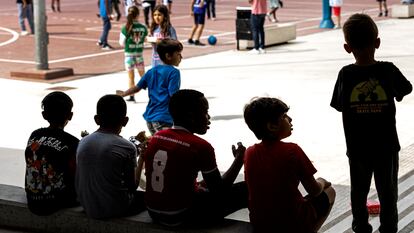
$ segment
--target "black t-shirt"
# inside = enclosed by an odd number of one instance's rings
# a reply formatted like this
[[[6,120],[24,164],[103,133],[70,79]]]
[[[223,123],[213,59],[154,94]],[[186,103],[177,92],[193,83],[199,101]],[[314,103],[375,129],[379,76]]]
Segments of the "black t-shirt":
[[[76,195],[74,186],[74,182],[76,163],[76,152],[79,141],[77,138],[67,133],[60,129],[40,128],[32,133],[28,141],[25,153],[26,168],[25,187],[29,209],[35,214],[44,215],[50,214],[61,208],[75,205],[76,201]]]
[[[375,64],[367,66],[360,66],[352,64],[344,67],[340,70],[331,101],[331,106],[342,113],[346,141],[348,154],[366,152],[393,152],[399,151],[400,147],[396,129],[396,122],[395,118],[396,108],[394,98],[400,99],[411,92],[412,86],[395,65],[389,62],[376,62]]]

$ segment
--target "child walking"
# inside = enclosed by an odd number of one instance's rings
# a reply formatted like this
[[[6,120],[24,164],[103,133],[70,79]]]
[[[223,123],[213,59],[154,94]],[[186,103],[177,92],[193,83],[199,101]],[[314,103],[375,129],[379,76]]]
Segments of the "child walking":
[[[138,92],[143,89],[148,89],[149,102],[143,116],[147,123],[147,127],[152,135],[156,132],[165,128],[171,127],[174,124],[168,108],[168,104],[171,96],[179,90],[181,81],[180,76],[180,71],[174,67],[179,65],[182,58],[181,54],[183,47],[179,41],[167,38],[160,41],[157,45],[157,51],[164,64],[156,66],[147,71],[137,84],[125,91],[117,91],[117,94],[124,97]]]
[[[386,0],[377,0],[377,1],[379,5],[379,12],[378,17],[382,17],[383,15],[383,10],[382,10],[384,7],[384,16],[387,17],[388,15],[388,10]]]
[[[148,33],[148,32],[145,26],[138,22],[139,10],[137,6],[131,6],[128,10],[127,22],[125,26],[121,30],[119,41],[119,45],[124,46],[125,56],[125,67],[128,73],[129,83],[130,88],[135,85],[135,70],[136,68],[141,78],[145,73],[145,68],[143,54],[144,42]],[[131,95],[128,101],[135,101],[134,95]]]
[[[283,102],[277,98],[262,97],[254,100],[245,106],[244,119],[250,129],[261,142],[249,147],[246,151],[244,161],[245,175],[249,196],[249,202],[250,220],[256,232],[291,232],[300,233],[317,232],[328,216],[333,205],[336,195],[331,183],[322,178],[315,179],[314,175],[317,170],[298,144],[281,141],[292,134],[292,118],[287,114],[289,107]],[[298,188],[300,182],[309,195],[303,197]]]
[[[268,17],[269,21],[274,22],[278,22],[276,15],[276,11],[281,7],[282,7],[281,2],[278,0],[270,0],[270,9],[268,13],[265,15]]]
[[[205,22],[206,5],[205,0],[192,0],[191,2],[190,9],[190,13],[193,18],[194,21],[190,35],[189,34],[188,44],[193,44],[197,46],[205,46],[205,44],[199,41],[202,34],[204,28]]]
[[[152,68],[163,63],[159,56],[157,52],[157,42],[165,38],[169,38],[177,40],[177,36],[175,28],[171,24],[170,19],[170,15],[167,6],[163,5],[158,5],[154,7],[153,16],[153,20],[150,27],[148,41],[152,43]]]
[[[396,106],[394,100],[402,101],[403,97],[412,91],[412,85],[393,63],[375,60],[375,51],[380,45],[377,26],[370,16],[363,14],[353,14],[345,23],[343,27],[345,42],[344,47],[347,53],[352,53],[355,59],[355,63],[343,67],[339,72],[333,93],[330,105],[342,114],[350,172],[351,192],[351,205],[353,217],[352,228],[354,232],[372,232],[372,227],[368,221],[368,214],[366,203],[371,184],[372,175],[374,175],[376,187],[381,207],[379,232],[396,233],[398,228],[398,210],[397,212],[399,155],[400,146],[396,128]]]
[[[343,0],[329,0],[329,3],[332,10],[333,14],[336,18],[337,24],[336,22],[335,28],[341,28],[341,7],[343,4]]]
[[[73,115],[72,111],[73,103],[70,97],[66,94],[62,92],[56,91],[48,94],[42,101],[42,117],[49,122],[49,126],[44,128],[40,128],[32,132],[29,138],[25,152],[26,169],[25,182],[25,188],[29,210],[35,214],[40,215],[49,215],[61,209],[79,205],[76,199],[75,184],[76,152],[79,141],[76,137],[64,131],[65,125],[71,120]]]

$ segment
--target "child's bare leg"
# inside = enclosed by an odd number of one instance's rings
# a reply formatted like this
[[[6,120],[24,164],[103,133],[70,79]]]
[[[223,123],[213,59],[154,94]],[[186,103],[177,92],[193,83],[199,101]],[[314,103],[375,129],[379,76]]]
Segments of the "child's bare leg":
[[[382,16],[382,3],[380,0],[379,5],[379,15],[377,16]]]
[[[198,42],[200,38],[204,28],[204,24],[199,24],[196,31],[195,36],[196,36],[196,40],[198,40]]]
[[[129,89],[130,88],[135,86],[135,76],[133,68],[132,70],[129,70],[128,73],[129,83],[128,81],[129,85]],[[130,98],[132,99],[134,96],[135,95],[131,95]]]
[[[192,40],[197,29],[198,25],[199,24],[193,24],[190,36],[189,37],[189,41]]]
[[[383,5],[385,14],[385,16],[388,16],[388,10],[386,1],[383,1]]]
[[[336,193],[334,189],[333,189],[331,185],[330,187],[326,188],[324,191],[326,194],[328,198],[329,202],[330,205],[328,210],[326,214],[327,215],[319,216],[319,218],[317,220],[314,231],[317,232],[321,227],[326,220],[330,213],[336,197]]]

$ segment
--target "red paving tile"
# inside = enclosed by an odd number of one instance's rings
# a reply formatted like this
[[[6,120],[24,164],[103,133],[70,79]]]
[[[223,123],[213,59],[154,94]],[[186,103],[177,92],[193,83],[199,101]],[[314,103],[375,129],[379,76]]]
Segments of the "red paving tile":
[[[125,22],[124,18],[119,22],[113,22],[109,37],[109,43],[116,48],[112,51],[103,51],[95,44],[98,38],[102,27],[100,19],[96,17],[97,10],[96,1],[73,0],[73,1],[62,1],[62,13],[53,13],[47,1],[47,29],[49,34],[48,57],[50,69],[69,67],[74,70],[75,75],[67,78],[45,81],[43,82],[58,82],[70,79],[82,78],[100,74],[123,71],[123,52],[117,42],[120,28]],[[3,1],[0,11],[0,78],[10,78],[10,72],[35,68],[34,55],[34,36],[26,36],[13,38],[13,33],[19,34],[17,19],[17,11],[14,1]],[[203,47],[184,45],[183,57],[187,58],[227,50],[236,49],[235,30],[236,6],[249,6],[246,0],[217,0],[216,7],[217,21],[207,21],[202,40],[206,42],[206,38],[210,35],[217,35],[218,41],[216,45]],[[297,27],[297,37],[331,29],[322,29],[318,28],[321,17],[322,2],[310,0],[285,0],[285,7],[276,11],[280,23],[295,23]],[[178,38],[182,41],[186,41],[192,25],[192,19],[189,14],[189,0],[174,0],[171,18],[172,24],[177,29]],[[375,0],[347,0],[342,8],[343,22],[352,12],[365,12],[373,16],[375,20],[385,19],[376,17],[378,12]],[[151,50],[147,48],[144,53],[145,64],[150,64]],[[398,3],[398,0],[389,0],[388,5]],[[143,15],[141,11],[141,21],[143,21]]]

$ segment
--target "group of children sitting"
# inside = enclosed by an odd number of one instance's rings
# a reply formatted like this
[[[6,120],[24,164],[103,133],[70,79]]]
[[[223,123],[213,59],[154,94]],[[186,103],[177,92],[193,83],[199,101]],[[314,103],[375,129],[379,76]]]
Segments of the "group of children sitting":
[[[96,219],[105,219],[133,215],[146,209],[155,223],[171,227],[186,226],[200,227],[217,223],[229,214],[243,208],[249,208],[250,221],[255,232],[285,232],[302,233],[317,232],[328,216],[335,200],[335,191],[330,182],[322,178],[313,178],[317,170],[298,144],[283,141],[292,134],[292,119],[288,114],[289,107],[280,99],[269,97],[253,98],[244,108],[244,118],[247,125],[261,142],[246,148],[240,142],[232,146],[233,164],[222,174],[218,169],[214,149],[210,143],[198,136],[206,133],[210,126],[209,103],[204,94],[196,90],[180,89],[174,83],[174,91],[169,92],[167,86],[153,84],[175,82],[180,79],[169,79],[168,75],[178,71],[170,67],[168,72],[154,73],[150,76],[145,75],[131,90],[101,97],[97,103],[95,121],[99,127],[96,131],[80,140],[64,131],[64,127],[72,117],[72,99],[63,92],[51,92],[42,101],[42,116],[50,123],[49,127],[35,130],[29,138],[25,153],[26,161],[26,189],[29,210],[38,215],[48,215],[67,207],[82,205],[88,217]],[[412,90],[411,84],[392,63],[375,61],[373,52],[379,47],[378,29],[370,17],[363,14],[355,14],[348,19],[343,28],[346,42],[345,49],[356,57],[356,63],[345,67],[340,71],[332,99],[331,106],[343,113],[344,125],[351,170],[351,195],[353,215],[353,229],[357,232],[371,232],[365,204],[368,193],[360,190],[369,190],[369,182],[361,185],[361,179],[370,181],[372,174],[384,174],[381,179],[385,182],[391,180],[391,184],[378,190],[381,204],[381,223],[380,232],[396,232],[398,219],[396,215],[396,198],[390,198],[396,193],[395,174],[388,174],[387,167],[398,168],[398,141],[384,143],[383,137],[390,140],[397,138],[395,127],[395,99],[399,101]],[[169,114],[172,124],[162,125],[163,121],[148,121],[152,134],[145,150],[138,155],[144,159],[146,182],[145,190],[138,189],[140,172],[137,166],[137,149],[134,144],[120,136],[121,129],[128,124],[127,106],[123,97],[147,87],[150,101],[144,116],[157,115],[157,106],[152,95],[162,95],[166,98],[160,112]],[[179,64],[182,47],[168,39],[163,43],[172,45],[176,50],[163,50],[166,46],[158,46],[160,56],[168,67],[167,59],[171,58],[170,66]],[[382,157],[372,169],[364,162],[372,154]],[[362,148],[359,141],[351,140],[355,135],[366,138],[364,142],[369,151]],[[234,183],[244,164],[245,181]],[[298,187],[300,183],[308,194],[303,196]],[[379,118],[383,127],[377,128]],[[361,124],[373,132],[362,129]],[[200,171],[203,179],[197,180]],[[364,176],[356,178],[363,171]]]

